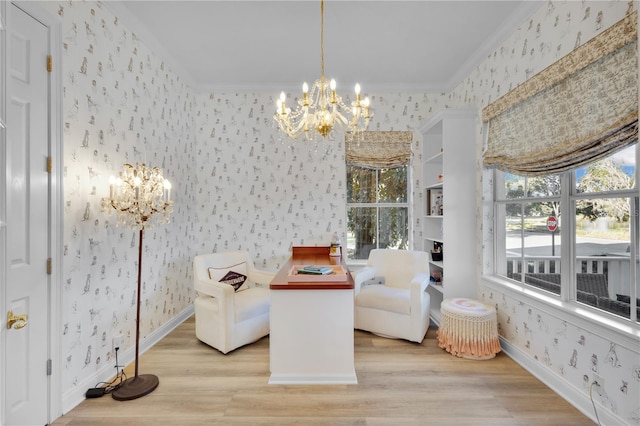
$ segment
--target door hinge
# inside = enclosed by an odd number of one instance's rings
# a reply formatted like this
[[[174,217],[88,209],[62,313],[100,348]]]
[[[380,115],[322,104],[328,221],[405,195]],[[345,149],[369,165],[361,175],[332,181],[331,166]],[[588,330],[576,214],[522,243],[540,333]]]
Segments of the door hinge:
[[[47,171],[48,173],[52,173],[53,166],[53,162],[52,157],[48,156],[47,159]]]
[[[52,374],[52,361],[53,360],[49,359],[47,361],[46,371],[47,369],[47,376],[51,376]]]
[[[47,55],[47,70],[48,72],[52,72],[53,67],[53,63],[52,57],[51,55]]]
[[[50,275],[52,274],[52,258],[48,258],[47,260],[46,269],[47,274]]]

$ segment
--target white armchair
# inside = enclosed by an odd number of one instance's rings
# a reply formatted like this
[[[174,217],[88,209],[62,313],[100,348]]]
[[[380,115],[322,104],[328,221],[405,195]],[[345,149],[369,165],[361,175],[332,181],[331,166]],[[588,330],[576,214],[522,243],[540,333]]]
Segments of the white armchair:
[[[419,251],[376,249],[370,252],[366,267],[362,268],[354,275],[355,293],[355,328],[386,337],[404,339],[420,343],[428,331],[430,298],[426,289],[429,283],[428,253]]]
[[[194,303],[195,310],[196,338],[225,354],[241,346],[254,342],[269,334],[270,316],[270,292],[268,285],[276,274],[256,269],[252,261],[244,251],[227,252],[199,255],[194,257],[194,286],[197,294]],[[229,275],[229,283],[219,282],[230,271],[247,276],[247,281],[237,292],[232,284],[238,284],[238,280],[233,278],[234,274]],[[256,286],[255,283],[265,286]]]

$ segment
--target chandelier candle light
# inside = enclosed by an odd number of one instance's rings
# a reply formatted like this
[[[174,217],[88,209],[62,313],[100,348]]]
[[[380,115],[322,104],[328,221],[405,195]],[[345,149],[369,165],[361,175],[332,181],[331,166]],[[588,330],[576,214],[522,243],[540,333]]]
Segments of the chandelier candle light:
[[[276,103],[276,112],[274,117],[281,131],[295,140],[303,134],[306,140],[314,139],[316,132],[324,138],[336,127],[356,133],[367,129],[369,122],[372,117],[370,110],[370,102],[368,96],[361,100],[360,85],[356,83],[355,88],[356,97],[350,108],[343,102],[341,97],[336,92],[336,83],[334,79],[328,81],[325,76],[324,51],[324,0],[321,0],[321,74],[320,79],[315,80],[310,91],[307,83],[303,83],[303,96],[298,101],[298,107],[294,112],[286,106],[286,95],[283,91]]]
[[[110,194],[108,198],[102,198],[102,212],[110,212],[115,209],[117,220],[117,225],[126,225],[133,229],[139,230],[139,242],[138,265],[135,362],[135,376],[128,379],[112,392],[112,397],[117,400],[132,400],[149,394],[158,386],[159,380],[157,376],[149,374],[139,375],[138,370],[140,321],[143,232],[145,228],[149,228],[156,224],[168,223],[173,209],[173,204],[170,198],[171,183],[163,177],[161,168],[156,167],[150,168],[143,164],[130,165],[125,163],[118,178],[111,176],[109,180],[110,188]]]

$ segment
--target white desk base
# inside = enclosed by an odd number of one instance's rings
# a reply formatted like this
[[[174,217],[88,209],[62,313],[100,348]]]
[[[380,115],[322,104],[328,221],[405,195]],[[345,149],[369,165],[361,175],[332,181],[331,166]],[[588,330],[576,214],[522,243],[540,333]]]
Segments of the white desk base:
[[[270,365],[271,375],[268,384],[357,384],[354,362],[354,291],[350,290],[271,290],[270,335]]]

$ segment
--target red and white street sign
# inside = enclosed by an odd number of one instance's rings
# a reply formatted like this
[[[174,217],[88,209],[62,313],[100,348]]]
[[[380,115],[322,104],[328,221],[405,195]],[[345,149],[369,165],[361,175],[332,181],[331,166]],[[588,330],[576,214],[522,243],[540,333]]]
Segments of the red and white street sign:
[[[554,232],[557,228],[557,221],[555,217],[553,216],[549,216],[546,223],[547,227],[547,228],[550,232]]]

